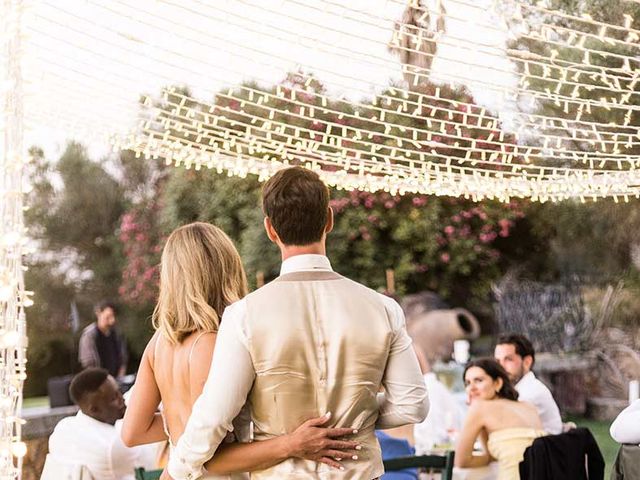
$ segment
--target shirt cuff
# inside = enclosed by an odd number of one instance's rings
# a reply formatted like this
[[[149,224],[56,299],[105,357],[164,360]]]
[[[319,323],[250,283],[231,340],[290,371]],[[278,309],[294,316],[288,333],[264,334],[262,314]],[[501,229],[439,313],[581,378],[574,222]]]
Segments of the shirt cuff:
[[[194,480],[199,479],[208,474],[203,465],[198,469],[193,470],[189,468],[184,459],[180,459],[175,455],[171,455],[175,452],[170,452],[167,468],[169,475],[175,480]]]

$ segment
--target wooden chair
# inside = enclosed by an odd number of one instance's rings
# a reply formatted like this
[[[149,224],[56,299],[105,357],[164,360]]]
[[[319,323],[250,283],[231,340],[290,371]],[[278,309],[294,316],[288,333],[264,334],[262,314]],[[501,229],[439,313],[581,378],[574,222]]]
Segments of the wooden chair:
[[[385,471],[394,471],[412,468],[422,468],[441,473],[441,480],[452,480],[454,461],[454,451],[449,451],[442,455],[431,455],[409,456],[383,460]]]
[[[143,468],[135,468],[135,480],[158,480],[160,477],[163,471],[162,469],[154,470],[146,470]]]

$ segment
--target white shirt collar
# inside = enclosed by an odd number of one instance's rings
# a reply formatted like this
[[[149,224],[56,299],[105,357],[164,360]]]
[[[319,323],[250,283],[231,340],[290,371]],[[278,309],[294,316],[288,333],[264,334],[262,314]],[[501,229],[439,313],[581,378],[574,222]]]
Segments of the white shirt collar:
[[[281,266],[280,275],[286,274],[299,271],[312,271],[310,270],[333,271],[329,260],[325,255],[311,254],[303,254],[290,257],[283,261]]]
[[[525,386],[534,380],[536,380],[536,378],[533,372],[531,371],[530,371],[522,377],[517,383],[515,386],[518,388]]]
[[[94,428],[111,429],[115,429],[115,426],[98,420],[86,414],[79,410],[76,415],[80,422],[87,424],[87,427],[93,426]]]

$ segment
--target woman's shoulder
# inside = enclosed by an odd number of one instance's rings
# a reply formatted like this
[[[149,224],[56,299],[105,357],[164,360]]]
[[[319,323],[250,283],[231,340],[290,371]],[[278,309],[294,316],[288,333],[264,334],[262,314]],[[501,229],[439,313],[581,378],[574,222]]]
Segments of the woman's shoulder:
[[[488,413],[494,410],[495,406],[495,401],[493,400],[476,399],[470,404],[468,412],[468,416],[484,416]]]

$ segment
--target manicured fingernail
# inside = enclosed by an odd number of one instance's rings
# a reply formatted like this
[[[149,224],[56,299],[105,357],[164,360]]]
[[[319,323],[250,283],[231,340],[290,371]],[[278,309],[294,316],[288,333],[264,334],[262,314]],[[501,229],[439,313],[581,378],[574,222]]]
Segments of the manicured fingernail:
[[[357,450],[362,450],[362,446],[359,445],[354,448]]]
[[[357,434],[358,432],[357,428],[356,430],[355,428],[353,431],[354,434]]]
[[[331,414],[330,410],[329,412],[326,412],[324,416],[327,418],[330,418],[332,414]]]
[[[357,460],[358,458],[358,456],[357,455],[353,455],[351,458],[354,460]]]
[[[337,458],[334,460],[339,461],[343,460],[341,459],[343,458]]]
[[[340,470],[343,471],[345,470],[345,467],[344,466],[340,466]]]

